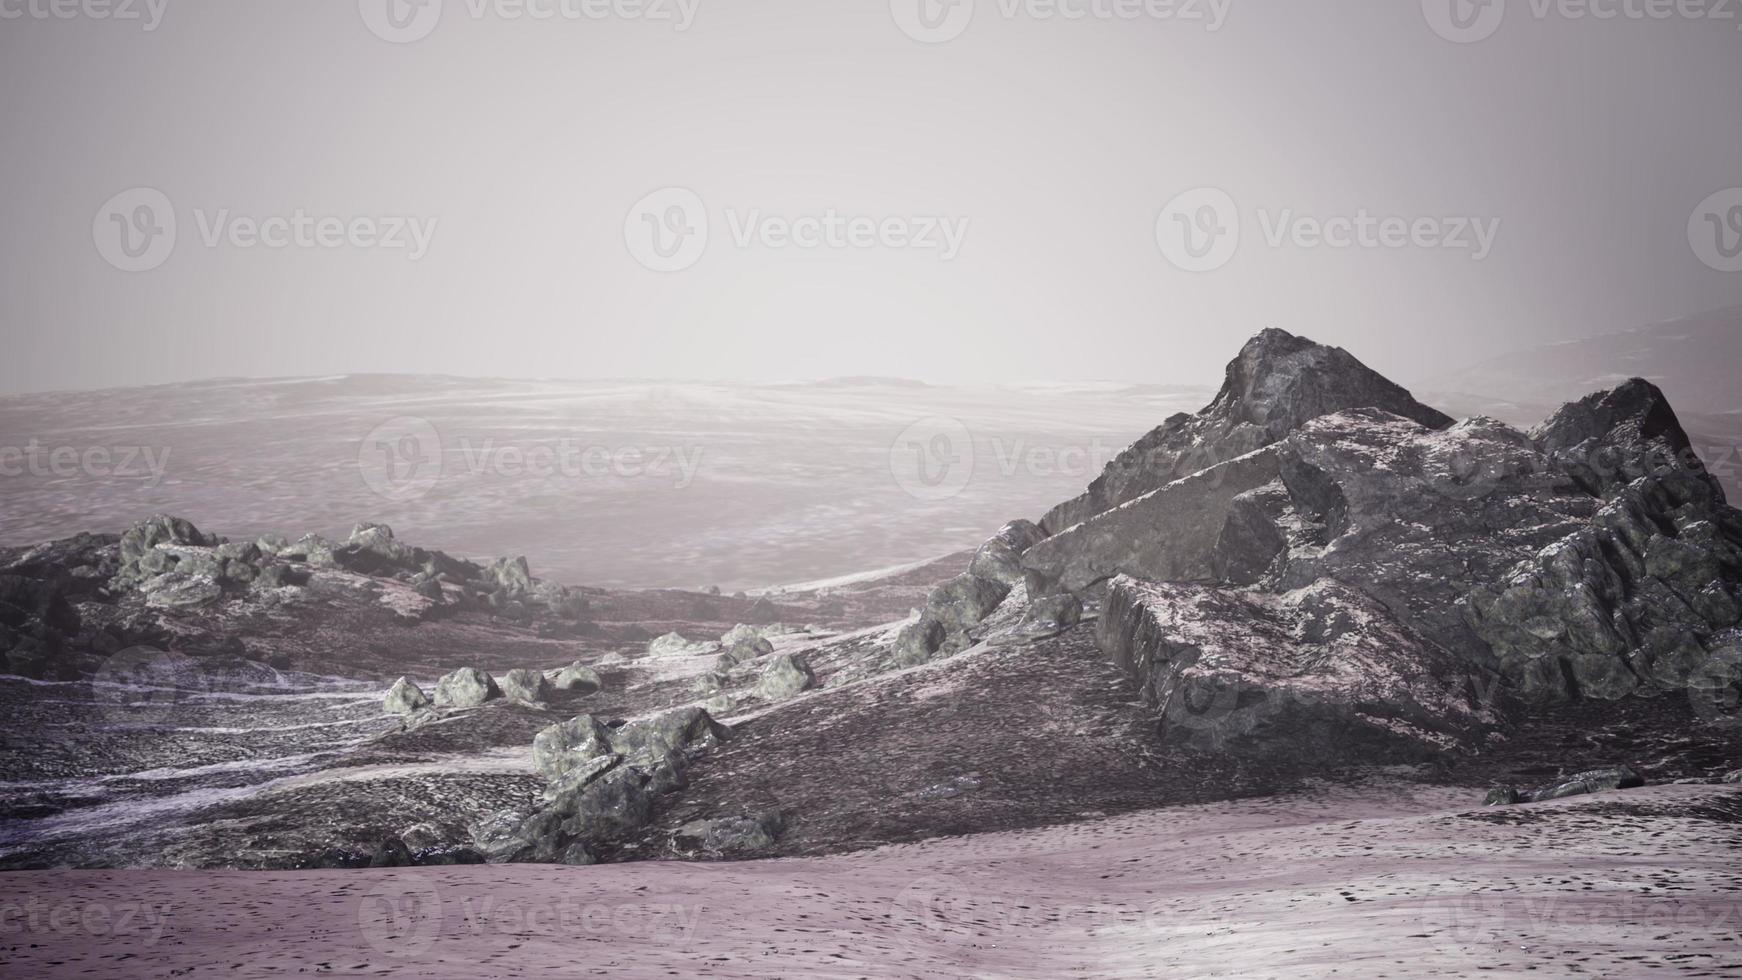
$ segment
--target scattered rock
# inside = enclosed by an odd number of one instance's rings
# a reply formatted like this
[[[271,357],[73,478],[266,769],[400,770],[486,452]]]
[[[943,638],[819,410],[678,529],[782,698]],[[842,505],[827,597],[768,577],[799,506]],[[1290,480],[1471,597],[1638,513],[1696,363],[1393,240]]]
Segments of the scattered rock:
[[[898,635],[894,645],[895,662],[901,666],[912,666],[929,662],[934,659],[944,644],[947,635],[943,624],[936,619],[922,615],[918,620],[905,626]]]
[[[549,780],[553,781],[574,769],[598,759],[613,755],[610,731],[592,715],[584,714],[567,721],[550,726],[540,731],[533,741],[534,767]]]
[[[442,677],[437,684],[434,700],[435,706],[449,708],[463,708],[476,707],[503,696],[495,680],[487,673],[471,668],[460,668]]]
[[[401,676],[390,689],[385,698],[384,706],[387,713],[408,717],[428,709],[431,705],[430,700],[418,686],[407,678]]]
[[[1490,791],[1484,805],[1499,805],[1546,801],[1568,797],[1645,786],[1645,781],[1634,769],[1623,766],[1586,771],[1565,777],[1535,789],[1522,791],[1512,788],[1502,788]]]
[[[693,821],[680,827],[673,837],[680,846],[699,849],[715,854],[732,854],[765,850],[775,845],[785,829],[785,817],[777,812],[770,812],[753,817],[731,817],[719,819]]]
[[[1010,586],[969,573],[965,573],[935,588],[927,599],[926,616],[940,623],[947,633],[965,632],[978,625],[998,607],[1011,590]]]
[[[603,689],[604,683],[597,671],[583,664],[576,663],[559,671],[551,684],[558,690],[578,695],[583,695],[595,693]]]
[[[655,657],[694,656],[715,653],[719,648],[718,644],[707,642],[691,642],[675,631],[659,637],[649,642],[647,649],[648,656]]]
[[[552,688],[544,674],[540,671],[528,669],[516,669],[508,671],[500,683],[501,694],[512,700],[528,703],[542,702],[547,699]]]
[[[817,680],[811,668],[803,657],[793,654],[783,654],[775,659],[764,671],[758,684],[757,694],[770,701],[782,701],[793,697],[816,686]]]

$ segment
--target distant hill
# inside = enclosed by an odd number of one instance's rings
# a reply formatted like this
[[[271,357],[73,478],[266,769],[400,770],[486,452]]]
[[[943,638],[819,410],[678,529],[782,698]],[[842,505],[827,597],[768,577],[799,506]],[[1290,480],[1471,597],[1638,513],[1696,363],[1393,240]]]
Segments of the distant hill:
[[[1533,410],[1553,407],[1636,376],[1652,381],[1665,391],[1678,412],[1697,414],[1742,413],[1742,387],[1737,384],[1737,368],[1742,362],[1742,305],[1594,338],[1524,349],[1431,379],[1421,386],[1426,392],[1441,394],[1441,402],[1469,394]]]

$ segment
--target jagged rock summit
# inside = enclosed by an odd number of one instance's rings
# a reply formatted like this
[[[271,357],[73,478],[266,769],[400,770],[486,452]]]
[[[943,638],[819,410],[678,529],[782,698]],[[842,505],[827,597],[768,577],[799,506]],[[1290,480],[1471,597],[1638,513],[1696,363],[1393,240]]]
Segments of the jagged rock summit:
[[[1437,429],[1452,425],[1453,419],[1416,401],[1409,392],[1374,371],[1341,348],[1325,346],[1279,329],[1267,329],[1250,340],[1226,369],[1224,384],[1213,401],[1195,415],[1179,414],[1168,419],[1114,459],[1083,495],[1054,507],[1040,522],[1046,533],[1055,534],[1181,478],[1268,446],[1313,418],[1346,409],[1377,408]]]

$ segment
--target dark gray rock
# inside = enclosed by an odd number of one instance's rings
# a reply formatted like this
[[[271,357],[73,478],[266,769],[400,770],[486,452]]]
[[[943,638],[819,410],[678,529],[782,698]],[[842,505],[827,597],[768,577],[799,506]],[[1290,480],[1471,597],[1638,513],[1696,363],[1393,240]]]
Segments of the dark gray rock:
[[[404,677],[400,677],[390,689],[384,700],[384,707],[387,713],[408,717],[431,708],[431,701],[416,684]]]
[[[1490,791],[1484,805],[1502,805],[1546,801],[1569,797],[1645,786],[1645,779],[1630,767],[1623,766],[1580,772],[1530,790],[1523,790],[1507,787]]]
[[[471,668],[460,668],[442,677],[438,682],[434,698],[435,706],[446,708],[467,708],[480,706],[489,701],[502,698],[502,692],[493,678],[487,673]]]
[[[533,742],[534,767],[549,780],[555,780],[571,770],[600,758],[614,755],[610,731],[592,715],[583,714],[567,721],[547,727],[538,733]]]
[[[966,573],[954,578],[937,587],[928,597],[925,615],[941,624],[948,633],[964,632],[978,625],[997,608],[1011,591],[1011,587],[997,581]]]
[[[978,549],[969,567],[969,573],[977,577],[999,582],[1012,588],[1023,583],[1022,555],[1046,537],[1038,526],[1026,520],[1019,520],[1007,524]]]
[[[577,695],[585,695],[595,693],[603,689],[604,683],[597,671],[583,664],[577,663],[558,671],[551,684],[555,689]]]
[[[1640,478],[1670,470],[1685,470],[1705,478],[1721,499],[1722,488],[1709,476],[1663,392],[1650,382],[1635,378],[1612,390],[1597,392],[1564,407],[1530,433],[1532,439],[1585,489],[1595,495],[1608,496]]]
[[[540,671],[528,669],[517,669],[506,672],[499,685],[504,696],[512,700],[528,703],[542,702],[550,696],[552,688],[544,674]]]
[[[775,658],[763,672],[757,686],[757,694],[769,701],[780,701],[789,699],[816,686],[817,680],[807,661],[800,655],[784,654]]]
[[[900,666],[913,666],[929,662],[936,657],[944,645],[947,633],[942,623],[935,619],[922,615],[918,620],[903,627],[899,633],[894,645],[895,662]]]
[[[772,847],[777,843],[785,828],[785,817],[777,811],[751,817],[742,816],[693,821],[681,827],[674,836],[678,846],[706,851],[713,854],[737,854],[765,850]]]
[[[729,739],[732,733],[728,727],[715,721],[707,711],[696,707],[673,709],[654,717],[632,722],[610,733],[610,744],[616,752],[629,757],[660,756],[669,752],[689,752],[702,750]]]
[[[1052,536],[1032,547],[1022,558],[1030,596],[1042,596],[1062,592],[1081,593],[1117,575],[1126,574],[1158,581],[1206,581],[1215,578],[1217,542],[1236,498],[1276,480],[1279,474],[1277,456],[1273,450],[1262,450],[1206,469],[1164,486]]]
[[[1255,336],[1227,367],[1225,382],[1215,399],[1196,415],[1175,415],[1115,458],[1082,496],[1049,511],[1039,526],[1052,535],[1184,477],[1240,457],[1271,444],[1313,418],[1346,409],[1372,407],[1402,416],[1434,429],[1452,424],[1450,418],[1419,403],[1405,390],[1366,367],[1346,351],[1273,329]]]
[[[1259,755],[1274,763],[1320,764],[1334,759],[1422,759],[1449,749],[1481,747],[1502,722],[1501,710],[1489,700],[1496,687],[1463,660],[1392,617],[1385,608],[1356,591],[1326,580],[1282,595],[1182,584],[1154,584],[1123,577],[1113,581],[1097,634],[1102,650],[1132,678],[1145,700],[1159,712],[1163,738],[1189,749]]]

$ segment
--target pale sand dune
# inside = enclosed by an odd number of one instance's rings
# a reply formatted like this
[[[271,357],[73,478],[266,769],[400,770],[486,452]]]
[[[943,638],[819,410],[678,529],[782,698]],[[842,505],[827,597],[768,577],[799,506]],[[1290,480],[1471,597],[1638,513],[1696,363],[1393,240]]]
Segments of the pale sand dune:
[[[0,974],[23,977],[270,976],[320,973],[430,977],[1096,977],[1735,976],[1742,972],[1742,860],[1738,859],[1736,787],[1660,787],[1502,810],[1475,808],[1467,791],[1385,786],[1161,811],[1070,826],[894,847],[844,857],[705,865],[639,864],[574,869],[532,866],[309,873],[29,872],[5,875]]]

